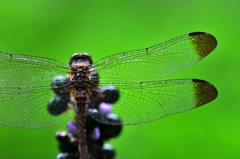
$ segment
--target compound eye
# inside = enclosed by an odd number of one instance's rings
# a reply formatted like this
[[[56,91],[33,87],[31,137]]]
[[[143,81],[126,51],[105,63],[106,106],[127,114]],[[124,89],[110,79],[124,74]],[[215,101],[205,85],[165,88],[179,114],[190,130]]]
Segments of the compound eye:
[[[92,64],[92,59],[90,55],[86,53],[76,53],[72,55],[70,59],[70,64],[69,62],[70,66],[72,62],[75,61],[75,62],[78,61],[82,62],[87,61],[91,64]]]
[[[74,59],[79,56],[80,53],[74,53],[71,57],[70,59]]]
[[[81,56],[85,59],[91,63],[89,64],[92,64],[92,60],[91,56],[87,53],[81,53]]]
[[[83,57],[90,58],[91,58],[89,54],[87,53],[80,53]]]

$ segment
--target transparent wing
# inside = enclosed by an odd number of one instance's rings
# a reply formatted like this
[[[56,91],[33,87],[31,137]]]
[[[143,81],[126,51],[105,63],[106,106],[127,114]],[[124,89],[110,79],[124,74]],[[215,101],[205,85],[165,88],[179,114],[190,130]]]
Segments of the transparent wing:
[[[7,86],[24,86],[28,85],[30,86],[33,84],[41,84],[49,86],[51,85],[49,84],[54,76],[59,75],[64,75],[68,74],[69,70],[69,66],[65,64],[58,61],[52,59],[34,56],[23,55],[15,54],[11,54],[0,51],[0,87]]]
[[[72,116],[73,112],[69,111],[69,113],[61,115],[58,117],[52,116],[48,113],[47,109],[47,105],[50,99],[55,96],[51,91],[50,84],[53,78],[58,75],[65,75],[69,72],[68,65],[51,59],[39,57],[23,55],[11,54],[3,52],[0,52],[0,99],[1,103],[0,108],[0,124],[15,127],[36,128],[45,127],[49,127],[61,124],[69,120]]]
[[[98,71],[100,75],[101,79],[126,79],[131,80],[144,79],[148,79],[161,78],[167,76],[176,72],[192,65],[199,61],[208,55],[212,51],[216,48],[217,44],[215,37],[210,34],[203,32],[194,32],[187,34],[183,35],[162,43],[146,48],[121,53],[112,55],[95,62],[93,65]]]
[[[126,82],[122,81],[103,81],[104,85],[111,85],[115,86],[119,89],[120,93],[120,99],[114,105],[112,109],[112,113],[118,115],[122,122],[118,122],[111,120],[109,120],[103,116],[97,116],[92,115],[93,118],[98,121],[105,124],[119,125],[124,124],[124,125],[137,124],[148,122],[162,118],[167,116],[173,114],[189,110],[203,105],[213,100],[217,97],[217,89],[211,84],[207,82],[202,80],[192,79],[180,79],[176,80],[150,81],[145,82],[129,81]]]

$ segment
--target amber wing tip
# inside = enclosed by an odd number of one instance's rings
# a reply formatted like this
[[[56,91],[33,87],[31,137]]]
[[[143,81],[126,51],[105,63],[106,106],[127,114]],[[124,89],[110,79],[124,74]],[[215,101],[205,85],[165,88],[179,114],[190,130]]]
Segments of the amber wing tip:
[[[217,98],[218,94],[218,92],[215,86],[210,83],[206,81],[197,79],[196,79],[191,80],[195,83],[195,91],[196,101],[196,105],[194,106],[198,107],[210,102]]]
[[[188,35],[193,45],[195,46],[197,53],[201,59],[205,57],[215,49],[217,45],[217,41],[215,37],[212,35],[208,33],[204,32],[191,32],[193,33],[189,33]]]
[[[203,32],[192,32],[188,34],[190,35],[188,36],[196,36],[208,34],[209,33]]]

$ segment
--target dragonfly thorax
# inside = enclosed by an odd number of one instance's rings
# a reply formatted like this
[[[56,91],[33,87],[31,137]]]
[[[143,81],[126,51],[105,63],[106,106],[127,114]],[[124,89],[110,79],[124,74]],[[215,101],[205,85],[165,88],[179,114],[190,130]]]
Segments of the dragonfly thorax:
[[[78,63],[74,64],[71,68],[70,75],[70,81],[73,86],[73,87],[76,91],[85,92],[90,81],[91,77],[90,73],[91,65],[86,65],[81,63],[77,64]]]
[[[71,69],[70,74],[70,80],[75,90],[80,91],[85,91],[88,83],[91,78],[90,75],[90,70],[92,67],[92,61],[91,56],[86,53],[76,53],[71,56],[69,64]]]

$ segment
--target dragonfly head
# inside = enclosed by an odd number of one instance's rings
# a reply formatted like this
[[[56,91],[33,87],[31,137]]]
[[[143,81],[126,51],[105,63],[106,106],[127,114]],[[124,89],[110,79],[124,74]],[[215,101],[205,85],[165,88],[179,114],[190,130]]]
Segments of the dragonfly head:
[[[70,60],[69,65],[72,66],[76,64],[76,63],[80,64],[78,63],[83,63],[87,65],[92,65],[92,59],[90,55],[86,53],[75,53],[71,56]]]

